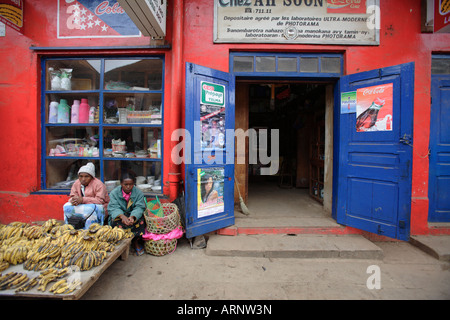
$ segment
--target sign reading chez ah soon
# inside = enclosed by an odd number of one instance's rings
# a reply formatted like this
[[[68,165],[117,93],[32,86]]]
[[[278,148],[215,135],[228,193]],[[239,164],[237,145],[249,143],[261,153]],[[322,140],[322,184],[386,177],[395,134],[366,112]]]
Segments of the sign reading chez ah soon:
[[[364,45],[379,45],[379,21],[380,17],[379,0],[215,0],[214,9],[214,42],[219,43],[233,42],[238,43],[289,43],[322,44]]]

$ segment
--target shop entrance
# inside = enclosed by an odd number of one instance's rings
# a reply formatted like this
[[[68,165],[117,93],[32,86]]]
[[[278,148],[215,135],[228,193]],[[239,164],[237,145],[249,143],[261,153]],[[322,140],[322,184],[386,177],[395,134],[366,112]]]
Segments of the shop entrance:
[[[246,219],[286,219],[285,224],[294,221],[309,226],[314,220],[314,225],[330,226],[331,220],[332,197],[333,135],[333,84],[322,82],[284,81],[255,81],[237,80],[236,87],[235,127],[249,133],[249,138],[245,147],[245,155],[236,144],[235,177],[242,197],[252,215]],[[236,212],[239,211],[239,194],[236,188],[235,193]],[[270,163],[261,159],[260,154],[265,155],[270,159]],[[260,141],[267,137],[267,147]],[[271,145],[278,142],[278,147]],[[235,215],[239,219],[239,212]]]

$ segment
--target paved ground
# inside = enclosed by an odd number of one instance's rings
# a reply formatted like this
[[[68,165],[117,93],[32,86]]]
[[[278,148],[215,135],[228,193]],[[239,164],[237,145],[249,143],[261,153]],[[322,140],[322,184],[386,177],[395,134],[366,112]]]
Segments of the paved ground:
[[[409,243],[403,242],[381,242],[375,243],[383,252],[383,258],[373,259],[315,258],[210,256],[206,254],[206,249],[192,249],[186,239],[182,239],[174,253],[160,257],[148,255],[137,257],[130,255],[127,261],[116,260],[110,267],[82,298],[86,300],[105,299],[148,299],[171,300],[227,300],[234,299],[257,300],[350,299],[362,300],[369,299],[387,300],[392,299],[433,299],[450,300],[450,262],[440,261]],[[213,234],[211,237],[224,237]]]

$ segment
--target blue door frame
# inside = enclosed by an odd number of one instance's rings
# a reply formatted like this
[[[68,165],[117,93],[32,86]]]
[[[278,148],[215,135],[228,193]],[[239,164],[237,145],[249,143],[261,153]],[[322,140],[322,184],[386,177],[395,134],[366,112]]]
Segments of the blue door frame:
[[[389,237],[405,240],[409,238],[410,225],[413,115],[414,63],[410,63],[346,76],[340,74],[314,73],[302,74],[299,66],[295,72],[285,73],[277,72],[278,62],[276,62],[274,72],[256,72],[255,69],[242,72],[234,72],[233,58],[235,54],[230,54],[230,74],[217,72],[200,66],[188,65],[186,71],[186,106],[197,104],[195,84],[202,80],[188,79],[189,74],[196,74],[191,70],[197,70],[200,76],[218,77],[230,84],[230,89],[234,98],[234,84],[236,78],[259,80],[285,80],[324,81],[335,83],[334,96],[333,169],[333,189],[332,216],[338,223]],[[341,113],[341,93],[379,85],[392,83],[393,99],[392,130],[381,132],[355,132],[356,113]],[[199,166],[186,166],[187,224],[191,223],[196,231],[187,232],[187,238],[215,230],[234,223],[233,196],[234,166],[225,166],[225,176],[229,178],[228,184],[225,178],[225,187],[231,200],[229,206],[231,210],[215,217],[210,221],[195,218],[198,194],[197,189],[200,169],[209,165],[203,163]],[[198,117],[198,110],[186,107],[186,129],[193,129],[189,121]],[[265,55],[258,53],[235,53],[241,56],[251,56],[246,62],[253,60],[252,64],[256,63],[255,56]],[[234,129],[234,122],[228,121],[229,129]],[[232,116],[234,121],[234,99],[232,104]],[[282,54],[266,54],[272,56],[282,56]]]

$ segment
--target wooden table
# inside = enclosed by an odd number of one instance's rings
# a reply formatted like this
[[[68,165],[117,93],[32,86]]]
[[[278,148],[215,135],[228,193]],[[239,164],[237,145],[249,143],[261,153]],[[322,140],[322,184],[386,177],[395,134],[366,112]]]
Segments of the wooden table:
[[[81,286],[74,291],[68,294],[55,294],[47,290],[55,283],[51,281],[47,286],[46,291],[44,292],[37,289],[39,285],[37,285],[29,291],[15,293],[15,289],[4,290],[0,291],[0,296],[13,298],[17,297],[43,299],[51,299],[74,300],[80,299],[99,278],[106,269],[119,257],[124,261],[128,258],[131,239],[123,239],[113,252],[108,253],[102,264],[87,271],[81,271],[73,274],[70,276],[79,277],[82,283]],[[3,275],[11,272],[26,273],[30,279],[38,276],[42,271],[30,271],[23,269],[23,264],[12,266],[2,272]]]

